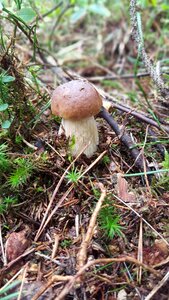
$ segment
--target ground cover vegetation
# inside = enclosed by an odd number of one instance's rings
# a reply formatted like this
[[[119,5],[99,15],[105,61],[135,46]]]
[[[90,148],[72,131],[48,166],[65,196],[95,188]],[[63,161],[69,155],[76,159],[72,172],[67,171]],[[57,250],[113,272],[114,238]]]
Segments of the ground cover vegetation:
[[[169,147],[169,66],[169,5],[168,1],[146,0],[132,1],[88,0],[52,1],[28,0],[1,0],[0,5],[0,244],[0,299],[7,299],[125,299],[168,299],[169,227]],[[85,79],[93,84],[103,99],[103,106],[96,118],[99,131],[99,143],[97,152],[88,159],[83,153],[73,158],[69,151],[75,142],[72,138],[71,144],[63,135],[58,135],[61,118],[51,114],[50,101],[53,90],[59,85],[74,79]]]

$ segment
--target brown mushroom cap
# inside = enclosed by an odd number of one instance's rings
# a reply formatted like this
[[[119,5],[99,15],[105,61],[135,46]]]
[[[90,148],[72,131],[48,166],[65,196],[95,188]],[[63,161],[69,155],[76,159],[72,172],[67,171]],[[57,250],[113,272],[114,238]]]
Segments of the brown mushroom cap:
[[[51,101],[51,107],[52,113],[66,119],[78,120],[96,115],[100,110],[102,104],[102,100],[100,96],[94,87],[89,83],[85,81],[77,80],[73,80],[69,82],[61,85],[56,88],[53,93]]]

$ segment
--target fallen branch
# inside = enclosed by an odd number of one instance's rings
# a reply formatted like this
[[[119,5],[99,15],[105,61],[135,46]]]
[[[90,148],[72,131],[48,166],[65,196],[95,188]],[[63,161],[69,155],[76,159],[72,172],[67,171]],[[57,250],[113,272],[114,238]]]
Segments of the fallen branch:
[[[48,282],[44,284],[42,288],[40,288],[40,289],[32,298],[32,300],[36,300],[39,299],[40,296],[54,283],[58,282],[62,282],[70,280],[70,278],[73,276],[68,276],[54,275],[54,276],[50,278]]]
[[[144,113],[140,113],[136,111],[134,111],[130,108],[126,106],[119,104],[114,101],[113,102],[113,107],[121,111],[128,113],[133,116],[142,121],[145,123],[146,123],[157,128],[167,132],[168,134],[169,132],[169,123],[168,126],[160,125],[157,122],[143,114]],[[107,99],[111,101],[113,100],[109,99]],[[161,123],[162,123],[161,119],[160,122]]]
[[[60,295],[55,298],[55,300],[62,300],[69,292],[73,287],[78,280],[85,271],[92,266],[100,264],[106,264],[118,262],[118,263],[123,262],[127,262],[132,263],[138,266],[142,267],[146,270],[150,272],[156,276],[160,276],[160,275],[157,271],[145,264],[132,257],[128,256],[122,256],[124,257],[114,258],[105,258],[97,259],[90,261],[83,266],[76,274],[76,275],[71,278],[70,279],[61,292]]]
[[[117,75],[113,75],[97,76],[92,76],[86,77],[89,81],[96,82],[104,80],[114,80],[133,79],[137,78],[150,77],[150,73],[148,72],[139,72],[141,73],[133,74],[129,74]],[[169,74],[169,72],[163,72],[163,74]]]
[[[106,120],[106,121],[111,127],[122,143],[127,147],[130,152],[132,156],[135,161],[135,166],[139,169],[144,172],[145,171],[144,164],[144,158],[142,154],[138,149],[134,148],[135,146],[130,137],[127,133],[121,132],[121,131],[118,125],[113,118],[106,110],[103,106],[102,109],[100,113],[99,112],[99,117],[100,117]],[[146,172],[149,171],[150,171],[150,169],[146,164]]]

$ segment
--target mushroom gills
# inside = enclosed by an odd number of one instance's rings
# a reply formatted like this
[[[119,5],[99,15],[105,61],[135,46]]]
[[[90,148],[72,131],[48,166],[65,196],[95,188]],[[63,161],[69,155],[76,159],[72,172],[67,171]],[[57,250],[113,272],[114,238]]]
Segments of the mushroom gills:
[[[99,139],[97,127],[96,122],[93,116],[92,117],[81,119],[83,120],[68,120],[62,119],[62,120],[59,131],[60,136],[63,132],[66,136],[66,137],[70,139],[70,151],[73,156],[77,156],[86,146],[88,147],[84,150],[84,154],[88,157],[91,157],[94,153],[96,150],[99,143]]]

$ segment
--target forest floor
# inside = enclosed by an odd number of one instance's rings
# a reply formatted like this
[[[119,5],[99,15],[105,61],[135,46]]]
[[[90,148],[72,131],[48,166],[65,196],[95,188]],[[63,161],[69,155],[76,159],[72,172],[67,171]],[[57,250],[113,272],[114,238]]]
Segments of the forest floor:
[[[0,234],[0,279],[1,285],[0,294],[3,299],[104,299],[112,300],[139,299],[167,300],[169,295],[168,274],[169,252],[169,153],[167,152],[169,128],[167,110],[141,61],[137,61],[137,49],[131,37],[131,30],[128,24],[129,20],[124,16],[116,20],[101,20],[83,19],[68,28],[63,21],[57,24],[54,32],[51,31],[51,25],[42,20],[43,25],[37,34],[43,48],[43,41],[52,40],[50,51],[43,51],[37,47],[34,54],[32,50],[34,43],[32,37],[25,34],[21,27],[17,37],[12,25],[9,29],[10,42],[1,55],[1,97],[3,101],[0,106],[3,127],[0,134],[0,201],[0,217],[1,221]],[[83,153],[76,158],[71,157],[65,137],[57,135],[61,119],[51,114],[50,101],[52,92],[58,85],[73,79],[88,79],[101,94],[105,109],[96,118],[99,131],[99,145],[96,153],[89,159]],[[153,61],[158,56],[167,58],[169,39],[164,34],[163,41],[160,35],[161,20],[157,18],[152,22],[147,40],[147,47]],[[9,129],[7,121],[11,122]]]

